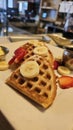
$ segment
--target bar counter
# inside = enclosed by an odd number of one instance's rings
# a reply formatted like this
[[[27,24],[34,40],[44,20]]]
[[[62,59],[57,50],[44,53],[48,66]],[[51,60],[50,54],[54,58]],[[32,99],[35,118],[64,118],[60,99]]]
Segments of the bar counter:
[[[9,68],[8,70],[2,71],[0,71],[0,110],[15,130],[72,130],[73,128],[73,88],[68,89],[64,90],[63,90],[59,87],[58,86],[57,93],[57,94],[55,99],[53,103],[50,107],[45,110],[25,96],[11,88],[11,87],[5,84],[6,79],[7,79],[11,72],[11,71]],[[8,48],[9,50],[9,52],[6,56],[6,57],[7,62],[11,57],[12,56],[15,49],[20,46],[27,42],[23,40],[23,41],[16,42],[10,43],[0,43],[0,45],[2,45]],[[53,46],[49,44],[48,45],[49,49],[50,49],[55,57],[60,56],[62,56],[64,50],[58,47]]]

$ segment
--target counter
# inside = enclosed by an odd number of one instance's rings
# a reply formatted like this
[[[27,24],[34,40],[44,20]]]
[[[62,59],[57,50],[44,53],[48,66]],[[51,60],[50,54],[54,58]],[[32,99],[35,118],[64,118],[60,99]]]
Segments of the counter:
[[[33,102],[25,96],[24,96],[18,92],[13,89],[9,86],[5,84],[5,80],[7,79],[11,72],[11,71],[9,68],[8,70],[0,72],[0,108],[1,112],[2,112],[13,127],[16,130],[52,130],[72,130],[73,128],[73,88],[68,89],[64,90],[60,89],[60,88],[58,85],[57,93],[56,97],[53,103],[50,107],[45,110],[35,103]],[[6,56],[6,60],[8,61],[11,57],[12,56],[15,49],[20,46],[24,44],[27,41],[21,41],[17,42],[9,43],[4,44],[4,47],[5,46],[9,48],[9,52]],[[62,56],[63,52],[63,49],[47,44],[47,45],[52,52],[55,57],[60,56]],[[0,44],[1,45],[3,45],[3,44]]]

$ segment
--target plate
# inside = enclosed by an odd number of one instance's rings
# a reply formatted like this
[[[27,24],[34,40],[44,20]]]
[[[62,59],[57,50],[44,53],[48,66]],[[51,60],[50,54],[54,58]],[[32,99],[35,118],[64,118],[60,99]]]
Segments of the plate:
[[[9,49],[8,48],[4,46],[0,46],[3,50],[5,54],[9,53]]]
[[[65,45],[64,47],[68,49],[73,50],[73,44],[69,45]]]
[[[73,48],[73,40],[68,39],[63,37],[58,34],[48,34],[50,38],[51,36],[52,40],[56,43],[53,45],[57,46],[56,45],[63,48],[67,48],[72,50]]]
[[[8,48],[4,46],[0,46],[0,47],[3,51],[5,56],[9,51],[9,49]]]

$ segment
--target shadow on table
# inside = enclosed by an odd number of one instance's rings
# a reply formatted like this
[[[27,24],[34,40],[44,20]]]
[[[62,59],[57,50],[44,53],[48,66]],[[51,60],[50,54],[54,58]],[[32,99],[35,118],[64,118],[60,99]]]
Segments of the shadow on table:
[[[0,130],[14,130],[13,126],[11,126],[11,125],[7,119],[6,118],[0,110]]]

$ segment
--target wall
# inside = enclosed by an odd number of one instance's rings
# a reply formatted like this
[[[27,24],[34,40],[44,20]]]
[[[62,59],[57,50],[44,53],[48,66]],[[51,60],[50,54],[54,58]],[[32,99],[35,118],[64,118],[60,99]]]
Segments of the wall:
[[[0,0],[0,8],[6,9],[6,0]]]
[[[13,0],[13,7],[17,7],[17,0]]]
[[[9,7],[17,7],[17,0],[8,0],[8,8]],[[7,0],[0,0],[0,8],[2,8],[6,9],[6,2]]]

